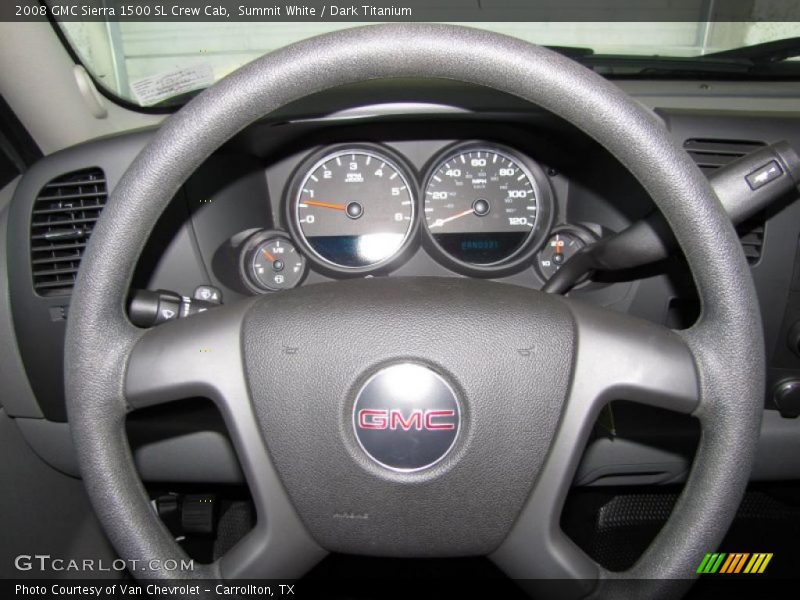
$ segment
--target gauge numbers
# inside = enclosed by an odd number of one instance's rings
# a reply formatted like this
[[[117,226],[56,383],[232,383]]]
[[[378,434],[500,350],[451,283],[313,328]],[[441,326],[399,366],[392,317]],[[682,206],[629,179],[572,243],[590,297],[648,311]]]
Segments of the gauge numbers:
[[[477,147],[450,154],[434,168],[427,181],[424,200],[425,222],[433,240],[445,253],[459,262],[469,265],[487,266],[504,263],[524,249],[528,244],[538,223],[539,205],[535,181],[530,171],[521,160],[513,157],[510,153],[489,147]]]
[[[413,230],[416,217],[414,192],[404,171],[399,162],[376,150],[353,148],[333,152],[316,161],[301,179],[294,198],[294,228],[312,255],[327,266],[343,270],[365,271],[384,265],[398,255],[406,244]]]

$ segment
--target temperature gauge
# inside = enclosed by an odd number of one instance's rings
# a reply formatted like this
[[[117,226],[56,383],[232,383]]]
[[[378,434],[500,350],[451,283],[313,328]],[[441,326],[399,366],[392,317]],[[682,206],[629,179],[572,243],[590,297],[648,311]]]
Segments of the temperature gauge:
[[[261,232],[248,241],[244,255],[246,280],[250,287],[260,292],[267,291],[278,291],[292,288],[298,285],[305,275],[306,265],[305,259],[289,239],[274,232]]]
[[[540,273],[545,281],[549,280],[567,260],[583,248],[597,241],[595,234],[583,227],[571,225],[565,225],[554,228],[549,239],[537,256],[537,265]]]

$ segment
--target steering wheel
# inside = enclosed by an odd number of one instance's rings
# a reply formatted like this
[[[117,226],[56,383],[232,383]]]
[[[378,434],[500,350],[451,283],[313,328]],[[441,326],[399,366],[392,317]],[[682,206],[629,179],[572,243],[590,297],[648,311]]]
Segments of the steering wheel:
[[[649,598],[682,592],[691,582],[702,556],[720,543],[745,489],[760,427],[764,349],[754,285],[735,232],[705,178],[656,117],[608,81],[552,51],[482,30],[431,24],[391,24],[350,29],[303,41],[258,59],[209,88],[166,121],[118,182],[90,240],[71,303],[65,353],[68,410],[83,479],[99,518],[121,558],[140,560],[135,576],[145,578],[296,578],[331,551],[384,556],[488,556],[510,576],[522,580],[570,579],[570,596],[616,596],[615,580],[650,580]],[[680,333],[574,300],[502,284],[458,278],[379,278],[326,283],[246,300],[148,330],[134,328],[126,316],[126,297],[138,257],[161,212],[192,173],[227,140],[249,124],[292,101],[335,86],[390,77],[445,78],[485,86],[523,98],[562,117],[602,144],[639,180],[668,220],[691,268],[703,307],[698,323]],[[582,552],[559,528],[560,511],[588,436],[603,404],[620,398],[696,416],[703,434],[687,483],[666,525],[635,565],[621,574],[607,571]],[[199,396],[213,399],[224,417],[257,509],[257,526],[220,560],[193,570],[159,570],[149,561],[187,558],[151,510],[125,438],[125,416],[133,409]]]

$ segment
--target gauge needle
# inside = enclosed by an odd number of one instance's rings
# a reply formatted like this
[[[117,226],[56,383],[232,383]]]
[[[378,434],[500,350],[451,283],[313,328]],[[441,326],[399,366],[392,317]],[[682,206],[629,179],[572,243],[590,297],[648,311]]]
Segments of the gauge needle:
[[[272,262],[275,262],[276,259],[274,257],[268,250],[262,248],[262,252],[267,259]]]
[[[447,223],[460,218],[474,213],[474,209],[471,208],[467,210],[460,213],[447,218],[441,219],[437,219],[434,223],[429,226],[429,228],[440,227]]]
[[[312,200],[306,200],[301,202],[301,204],[337,210],[345,211],[347,207],[343,204],[336,204],[323,202]]]

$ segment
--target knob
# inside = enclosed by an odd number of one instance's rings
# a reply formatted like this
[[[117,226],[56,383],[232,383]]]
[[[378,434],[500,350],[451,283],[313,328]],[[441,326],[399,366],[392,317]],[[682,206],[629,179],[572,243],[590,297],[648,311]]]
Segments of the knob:
[[[790,379],[779,383],[775,388],[773,392],[773,399],[782,416],[789,418],[794,418],[800,415],[800,379]]]

